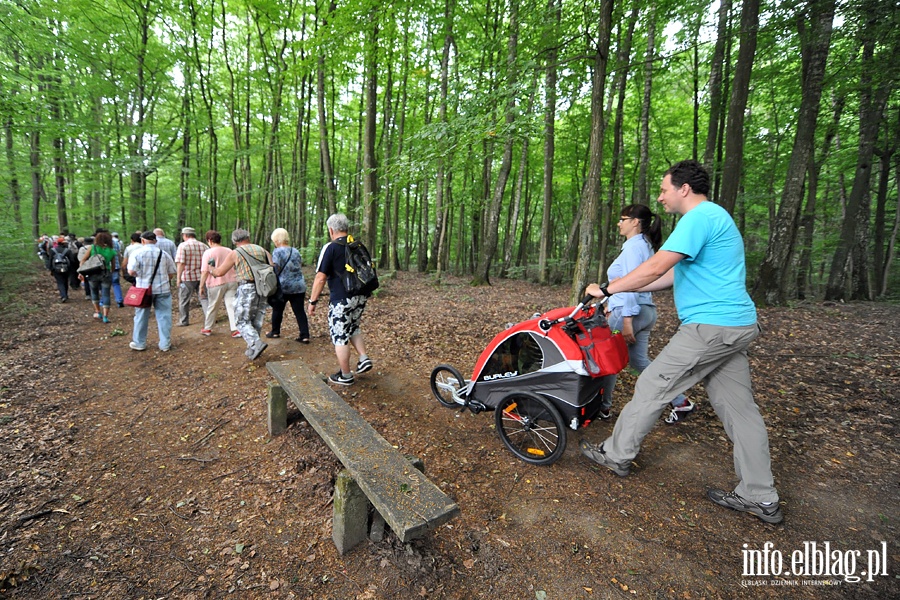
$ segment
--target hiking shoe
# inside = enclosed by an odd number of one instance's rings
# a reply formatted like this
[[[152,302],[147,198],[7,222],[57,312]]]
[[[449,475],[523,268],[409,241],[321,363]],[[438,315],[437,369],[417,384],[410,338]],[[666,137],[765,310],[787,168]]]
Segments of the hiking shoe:
[[[696,408],[695,404],[688,399],[686,405],[678,407],[672,407],[669,415],[665,419],[665,423],[670,425],[675,424],[686,419]]]
[[[142,351],[146,350],[146,346],[143,347],[138,345],[134,342],[130,342],[129,346],[132,350],[137,351]]]
[[[373,368],[373,364],[371,359],[367,358],[360,360],[357,364],[356,369],[357,375],[368,371]]]
[[[238,338],[242,337],[242,334],[237,330],[231,332],[231,337],[234,338]]]
[[[201,335],[206,336],[210,336],[212,332],[211,331],[210,329],[201,329],[200,332]]]
[[[623,466],[618,463],[616,463],[607,457],[602,444],[594,444],[590,443],[585,440],[580,440],[579,446],[583,455],[594,462],[609,469],[617,475],[623,477],[629,475],[630,471],[630,466]]]
[[[768,523],[776,524],[782,522],[783,515],[778,502],[766,503],[756,503],[748,501],[733,492],[728,492],[718,489],[709,489],[707,492],[707,497],[716,504],[736,511],[749,513]]]
[[[353,375],[344,376],[340,370],[328,377],[328,382],[331,383],[347,386],[355,384],[355,379]]]
[[[252,351],[248,355],[250,360],[254,360],[259,357],[262,353],[269,345],[260,340],[256,340],[258,341],[252,346]]]

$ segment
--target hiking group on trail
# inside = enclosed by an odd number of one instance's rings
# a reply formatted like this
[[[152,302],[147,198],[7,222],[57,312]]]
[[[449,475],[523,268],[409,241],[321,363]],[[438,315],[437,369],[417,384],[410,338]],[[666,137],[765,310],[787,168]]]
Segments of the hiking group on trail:
[[[581,439],[582,455],[622,477],[628,476],[643,440],[668,406],[667,424],[680,423],[696,406],[683,393],[702,380],[712,405],[733,445],[733,460],[738,483],[734,490],[709,489],[706,497],[719,506],[754,515],[766,523],[779,524],[783,516],[771,469],[767,430],[753,395],[747,349],[760,332],[756,309],[747,292],[744,242],[730,214],[709,199],[709,174],[699,162],[688,160],[675,164],[664,173],[658,200],[667,213],[681,216],[673,232],[661,246],[660,220],[647,206],[635,204],[622,208],[618,232],[626,238],[622,251],[608,269],[609,283],[588,285],[586,292],[599,299],[608,298],[607,316],[613,329],[620,329],[628,346],[630,364],[639,374],[632,399],[623,406],[610,436],[599,445]],[[94,317],[108,324],[113,271],[118,271],[138,289],[145,289],[153,298],[146,307],[136,306],[131,349],[146,350],[150,304],[156,314],[161,352],[171,350],[172,305],[171,280],[174,276],[179,292],[179,326],[188,326],[190,299],[196,294],[204,312],[201,335],[212,336],[218,305],[225,303],[232,337],[243,337],[248,358],[255,361],[267,347],[261,336],[267,306],[273,306],[272,328],[264,337],[279,338],[285,308],[289,303],[299,326],[299,343],[309,343],[309,324],[303,309],[306,288],[299,249],[291,247],[287,230],[280,228],[273,231],[274,253],[250,242],[250,233],[242,228],[232,231],[233,251],[221,246],[221,233],[208,230],[205,245],[197,240],[194,228],[184,227],[178,248],[159,229],[132,234],[132,245],[123,251],[116,236],[99,229],[91,241],[79,242],[81,255],[76,257],[73,236],[42,240],[38,251],[56,280],[62,303],[68,300],[68,286],[79,287],[72,274],[92,262],[102,265],[98,273],[80,277],[94,304]],[[326,221],[329,239],[320,252],[308,300],[308,315],[313,317],[327,283],[329,296],[327,322],[339,369],[327,378],[329,383],[346,386],[356,383],[351,361],[351,347],[357,351],[356,375],[373,369],[360,326],[369,296],[379,285],[368,250],[350,235],[347,216],[333,213]],[[651,292],[671,288],[681,326],[652,363],[648,356],[649,335],[658,319]],[[600,419],[610,419],[616,376],[612,375],[603,383]],[[120,290],[115,297],[122,308]]]
[[[307,288],[302,271],[301,251],[291,246],[287,229],[277,228],[270,236],[276,248],[272,253],[250,241],[250,232],[236,228],[231,235],[233,250],[222,245],[222,233],[211,229],[205,233],[205,243],[198,241],[194,227],[181,229],[182,243],[176,246],[161,228],[131,234],[129,246],[123,247],[116,234],[99,228],[92,237],[77,239],[71,233],[38,240],[38,254],[55,280],[62,303],[69,302],[69,290],[84,287],[86,296],[92,300],[95,320],[110,324],[111,292],[114,288],[118,308],[124,308],[135,296],[131,350],[146,351],[150,314],[156,318],[159,351],[170,352],[173,321],[173,284],[178,289],[178,327],[189,327],[191,300],[196,295],[203,314],[200,333],[204,338],[212,335],[220,305],[226,305],[231,338],[244,338],[248,360],[256,360],[268,346],[261,337],[267,307],[272,306],[272,327],[265,338],[280,338],[285,308],[290,305],[299,327],[298,343],[310,344],[309,322],[303,307]],[[377,287],[377,279],[368,250],[349,235],[349,220],[342,214],[333,214],[327,221],[330,240],[321,250],[308,310],[311,317],[327,280],[330,296],[328,316],[329,330],[340,370],[328,379],[332,384],[351,385],[356,381],[349,365],[351,344],[359,354],[355,373],[370,371],[374,365],[366,353],[360,325],[367,299]],[[132,285],[124,296],[119,283],[120,277]]]

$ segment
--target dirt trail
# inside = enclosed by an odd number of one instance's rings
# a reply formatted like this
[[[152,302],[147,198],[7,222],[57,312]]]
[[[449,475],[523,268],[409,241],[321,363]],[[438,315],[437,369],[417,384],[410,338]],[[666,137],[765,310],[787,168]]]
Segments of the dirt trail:
[[[753,348],[754,386],[770,432],[774,470],[787,517],[783,526],[767,526],[754,518],[720,509],[704,499],[705,488],[733,484],[731,448],[700,387],[691,394],[702,406],[690,420],[672,428],[661,423],[647,438],[632,475],[622,480],[580,458],[578,439],[602,440],[614,424],[600,423],[570,434],[566,456],[550,468],[529,466],[507,453],[493,429],[493,416],[464,414],[442,408],[430,396],[427,376],[434,365],[447,361],[468,375],[480,350],[508,323],[565,303],[565,290],[507,280],[480,289],[448,276],[438,289],[427,276],[403,273],[386,281],[363,320],[375,368],[341,393],[392,444],[425,460],[427,475],[459,503],[463,515],[427,538],[404,546],[389,535],[383,543],[367,543],[341,558],[330,540],[332,480],[341,467],[313,430],[292,411],[287,433],[272,440],[265,430],[265,360],[301,359],[318,372],[331,372],[335,362],[321,315],[313,320],[311,345],[298,345],[292,317],[257,364],[247,362],[242,341],[229,338],[225,322],[208,338],[199,335],[199,309],[191,317],[196,326],[174,329],[172,353],[158,353],[151,323],[151,350],[130,352],[131,311],[114,309],[110,326],[92,321],[89,303],[79,296],[66,305],[55,302],[52,280],[43,276],[24,290],[21,299],[34,309],[25,318],[0,318],[0,443],[4,476],[0,488],[0,587],[8,598],[461,598],[809,598],[898,597],[900,590],[898,428],[900,308],[878,304],[814,305],[760,312],[765,333]],[[844,552],[887,549],[888,576],[825,587],[807,584],[835,577],[743,577],[743,551],[771,543],[786,559],[810,541]],[[676,327],[670,299],[659,294],[661,322],[653,338],[654,354]],[[627,399],[634,378],[622,376],[615,410]]]

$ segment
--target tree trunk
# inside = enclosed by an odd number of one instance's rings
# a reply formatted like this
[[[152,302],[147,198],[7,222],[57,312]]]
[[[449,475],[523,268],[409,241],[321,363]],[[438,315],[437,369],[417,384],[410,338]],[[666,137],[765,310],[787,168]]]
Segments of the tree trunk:
[[[20,201],[20,191],[16,165],[13,132],[14,122],[11,111],[4,122],[6,156],[8,169],[10,174],[9,179],[9,202],[13,210],[14,218],[16,224],[18,228],[22,227],[22,219]]]
[[[893,156],[897,150],[897,144],[900,139],[900,117],[894,124],[893,131],[887,130],[884,148],[874,150],[879,159],[879,180],[876,201],[876,213],[874,225],[874,251],[873,255],[874,279],[874,291],[876,296],[883,295],[886,291],[886,282],[888,273],[885,269],[885,248],[886,210],[888,190]]]
[[[190,97],[191,75],[190,68],[185,68],[185,80],[186,84],[182,101],[182,156],[179,183],[181,207],[179,214],[179,225],[183,225],[187,221],[186,208],[189,202],[190,195],[189,184],[189,176],[191,168],[191,140],[192,126]],[[210,220],[210,229],[215,229],[214,221]]]
[[[895,208],[895,217],[892,232],[889,238],[883,274],[883,286],[879,293],[883,297],[887,292],[891,267],[895,253],[897,240],[900,233],[900,192],[898,192],[897,202]],[[895,181],[900,181],[900,154],[895,154]]]
[[[13,131],[14,126],[13,111],[11,108],[5,120],[4,118],[5,146],[7,163],[9,171],[9,201],[12,207],[16,224],[20,230],[23,224],[21,210],[20,189],[16,164]],[[20,68],[20,53],[15,47],[12,51],[13,67],[13,73],[18,79]],[[13,102],[17,93],[16,86],[11,86],[9,102]]]
[[[54,128],[55,134],[52,141],[53,151],[53,166],[55,190],[55,200],[57,216],[57,232],[68,231],[68,218],[66,204],[65,147],[62,135],[63,123],[60,107],[61,80],[57,76],[55,72],[57,68],[57,58],[54,53],[53,65],[54,74],[46,77],[47,100],[49,105],[50,118]]]
[[[207,196],[210,209],[210,229],[217,229],[218,223],[218,140],[215,126],[217,119],[214,113],[214,107],[217,101],[213,96],[210,81],[210,74],[213,60],[212,25],[210,29],[209,44],[205,50],[206,54],[206,70],[200,54],[200,41],[198,35],[198,26],[199,22],[195,2],[191,0],[188,4],[192,29],[192,58],[197,71],[201,94],[206,114],[207,126],[206,130],[209,142],[207,177]],[[189,151],[185,157],[186,165],[189,174],[190,164],[189,146],[190,142],[190,122],[187,122],[185,130],[186,138],[184,148]],[[189,102],[188,111],[192,111],[192,100],[186,94],[186,98]],[[183,193],[189,194],[188,186],[184,186]],[[183,204],[182,211],[186,210]],[[179,219],[179,225],[183,224]]]
[[[501,271],[501,277],[506,278],[511,265],[516,231],[520,217],[520,213],[525,175],[527,170],[529,142],[529,138],[526,134],[523,138],[521,155],[513,194],[512,205],[510,212],[510,225],[507,229],[504,247],[503,265]],[[537,88],[537,72],[535,72],[535,78],[532,84],[526,114],[526,119],[530,119],[533,110],[535,95]]]
[[[623,148],[623,132],[624,110],[629,69],[629,63],[634,31],[639,14],[638,5],[634,5],[628,20],[625,38],[618,52],[617,67],[613,88],[617,96],[616,112],[613,130],[613,147],[608,198],[608,204],[612,208],[618,192],[619,203],[624,207],[625,196]],[[605,258],[601,261],[605,263]]]
[[[599,204],[600,182],[603,154],[603,118],[602,111],[611,34],[613,0],[602,0],[600,8],[600,18],[597,44],[593,58],[591,98],[591,121],[588,174],[582,192],[581,203],[582,211],[578,239],[578,249],[570,298],[577,302],[588,283],[593,245],[593,233],[597,225],[597,213]]]
[[[449,148],[446,142],[447,128],[447,102],[450,52],[452,43],[455,0],[445,0],[443,31],[444,41],[441,60],[438,121],[441,127],[442,135],[437,143],[437,174],[435,188],[435,235],[432,239],[428,266],[429,270],[436,270],[436,280],[440,282],[441,272],[441,262],[439,258],[440,245],[444,238],[444,234],[446,213],[444,205],[445,183],[445,155]]]
[[[741,15],[741,26],[740,44],[731,93],[727,127],[725,135],[725,162],[722,175],[722,192],[719,202],[730,214],[734,213],[742,175],[744,140],[744,119],[757,40],[760,0],[744,0]]]
[[[789,161],[785,183],[782,190],[781,199],[765,258],[760,268],[754,292],[756,303],[783,304],[788,300],[792,278],[791,260],[793,256],[803,195],[804,179],[814,148],[815,134],[830,43],[836,0],[811,0],[808,5],[808,15],[797,15],[797,21],[801,42],[802,66],[801,70],[802,92],[793,150]],[[807,30],[807,18],[811,27]]]
[[[326,119],[325,102],[325,56],[324,51],[320,51],[317,63],[317,108],[319,131],[319,143],[322,167],[324,174],[325,188],[324,192],[329,214],[337,213],[336,196],[336,187],[329,146],[329,137]],[[329,0],[328,18],[336,8],[335,0]],[[323,27],[327,26],[327,17],[323,22]]]
[[[377,198],[378,191],[377,184],[377,164],[375,151],[377,104],[377,96],[378,64],[377,60],[379,28],[378,23],[378,13],[376,9],[369,15],[372,22],[366,60],[367,64],[365,122],[363,157],[363,243],[370,249],[377,249],[377,211],[378,207]]]
[[[547,42],[548,50],[545,87],[544,140],[543,165],[543,204],[538,272],[539,283],[545,285],[549,283],[548,272],[548,263],[550,250],[552,205],[553,201],[553,179],[555,148],[555,122],[556,118],[559,28],[561,20],[560,0],[548,0],[548,11],[552,14],[553,22]]]
[[[140,38],[140,42],[136,54],[137,66],[136,70],[137,80],[134,100],[132,109],[126,117],[130,122],[130,114],[134,114],[136,119],[133,123],[133,133],[130,137],[129,143],[132,164],[135,165],[131,175],[131,184],[130,188],[132,209],[132,220],[140,225],[146,231],[148,224],[146,189],[147,169],[144,147],[145,136],[144,132],[147,109],[147,95],[145,73],[145,63],[148,50],[149,32],[151,26],[150,7],[141,3],[136,3],[137,28]]]
[[[398,143],[397,156],[402,158],[404,150],[406,115],[408,103],[408,86],[410,54],[409,43],[409,27],[404,27],[404,36],[403,47],[404,51],[402,71],[400,105],[399,111],[400,119],[397,134]],[[397,184],[392,191],[392,229],[394,233],[390,245],[390,264],[392,269],[397,270],[401,268],[399,245],[400,230],[399,225],[400,199],[401,187]],[[411,247],[410,229],[406,226],[404,233],[406,237],[404,245],[407,249]],[[406,22],[409,23],[409,16],[407,12]],[[408,199],[409,186],[406,190]]]
[[[41,116],[40,112],[36,111],[34,117],[35,124],[34,129],[30,135],[30,162],[31,172],[32,206],[31,214],[32,226],[32,236],[35,240],[40,237],[40,203],[44,194],[41,173],[42,175],[40,146]]]
[[[810,283],[810,275],[812,271],[812,250],[817,202],[818,185],[821,168],[827,158],[836,136],[845,104],[843,96],[837,96],[832,100],[833,117],[825,134],[824,142],[819,158],[814,157],[814,153],[810,155],[810,163],[808,169],[807,204],[802,217],[800,226],[803,232],[801,239],[801,254],[798,262],[797,281],[797,299],[805,299],[806,290]]]
[[[499,220],[503,197],[511,169],[513,144],[515,139],[513,128],[516,119],[514,87],[517,80],[518,20],[518,0],[510,0],[510,33],[507,49],[507,68],[506,93],[508,97],[506,106],[505,127],[506,138],[500,168],[489,206],[486,212],[484,227],[484,237],[472,285],[490,284],[490,267],[497,249],[499,236]]]
[[[643,96],[640,120],[639,153],[639,168],[637,186],[637,195],[632,199],[637,203],[648,204],[649,136],[650,138],[649,126],[652,90],[653,65],[655,46],[656,12],[652,7],[648,12],[647,52],[644,67],[644,75]]]
[[[851,266],[851,256],[854,260],[851,299],[869,299],[867,243],[869,208],[869,194],[872,160],[879,127],[891,86],[891,81],[884,77],[877,87],[873,82],[873,76],[880,68],[875,56],[877,21],[877,10],[867,10],[864,14],[868,16],[867,23],[860,28],[863,49],[860,67],[859,140],[854,181],[847,203],[846,212],[842,223],[840,241],[833,258],[825,293],[825,300],[843,300],[847,292],[847,273]],[[886,56],[896,56],[897,47],[884,51]]]
[[[726,41],[729,36],[729,14],[731,10],[731,0],[722,0],[718,12],[717,38],[713,56],[710,67],[709,88],[709,121],[703,163],[707,170],[711,173],[715,171],[713,163],[717,145],[719,123],[723,105],[723,71],[725,55]]]

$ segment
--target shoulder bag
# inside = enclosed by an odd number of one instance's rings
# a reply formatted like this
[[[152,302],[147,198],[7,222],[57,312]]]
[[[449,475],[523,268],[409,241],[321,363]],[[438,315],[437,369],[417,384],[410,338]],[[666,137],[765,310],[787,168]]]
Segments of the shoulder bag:
[[[92,247],[90,257],[81,265],[78,267],[77,272],[85,277],[89,277],[102,276],[107,269],[104,257],[100,253],[95,253]]]
[[[124,297],[124,305],[138,308],[150,308],[152,301],[152,283],[158,270],[160,263],[162,254],[162,250],[160,250],[153,272],[150,279],[150,284],[147,288],[131,287]]]
[[[238,251],[245,259],[250,269],[253,276],[256,289],[258,295],[264,298],[268,298],[274,294],[278,288],[278,280],[273,266],[254,257],[239,247]],[[253,259],[254,263],[251,263],[248,259]]]

